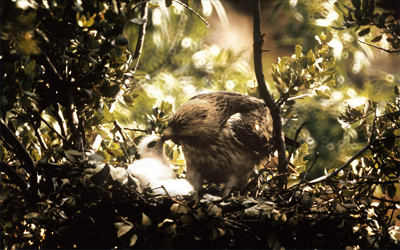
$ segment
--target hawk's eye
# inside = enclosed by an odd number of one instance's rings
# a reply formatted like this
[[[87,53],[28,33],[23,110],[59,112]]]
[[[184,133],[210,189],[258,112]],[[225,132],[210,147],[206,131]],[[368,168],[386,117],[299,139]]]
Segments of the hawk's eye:
[[[155,141],[150,142],[147,146],[149,148],[154,148],[157,144],[159,142]]]

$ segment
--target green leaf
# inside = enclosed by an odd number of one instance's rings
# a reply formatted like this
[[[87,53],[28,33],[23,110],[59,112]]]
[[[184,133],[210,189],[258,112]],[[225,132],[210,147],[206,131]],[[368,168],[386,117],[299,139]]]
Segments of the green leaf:
[[[315,74],[315,66],[313,63],[309,68],[309,72],[313,77]]]
[[[333,34],[330,32],[328,32],[325,39],[323,43],[326,44],[330,42],[333,38]]]
[[[116,39],[117,44],[121,46],[124,46],[128,44],[128,39],[125,37],[121,35],[118,35]]]
[[[359,0],[351,0],[351,1],[353,5],[356,9],[360,9],[361,7],[361,1]]]
[[[365,29],[360,31],[359,33],[358,31],[358,35],[361,36],[367,35],[370,31],[370,28],[369,27]]]
[[[388,196],[392,199],[394,199],[396,194],[396,186],[394,184],[390,184],[387,188],[387,192]]]
[[[107,106],[105,104],[103,111],[103,115],[105,120],[109,122],[112,122],[113,120],[113,116],[110,112]]]
[[[302,47],[299,45],[295,45],[295,54],[297,59],[299,59],[301,57],[302,53]]]
[[[330,95],[326,93],[319,90],[315,90],[317,94],[323,98],[328,99],[332,98],[331,97]]]
[[[362,7],[362,9],[366,12],[368,8],[369,0],[363,0]]]
[[[377,42],[381,40],[382,39],[382,35],[380,36],[378,36],[371,40],[371,42]]]
[[[96,127],[95,129],[98,134],[104,139],[108,140],[112,140],[112,138],[109,134],[104,128],[100,127]]]
[[[123,98],[125,102],[125,103],[129,104],[133,104],[134,102],[134,98],[130,95],[124,95]]]
[[[370,0],[369,5],[369,7],[367,13],[369,16],[372,16],[374,12],[375,8],[375,2],[374,0]]]
[[[315,60],[315,56],[312,50],[311,50],[307,53],[307,57],[309,64],[310,64],[314,63],[316,59]]]
[[[343,27],[329,26],[332,28],[336,30],[343,30],[347,28]],[[336,2],[335,1],[335,3],[336,3]]]
[[[113,97],[119,92],[120,88],[118,85],[114,85],[110,86],[109,84],[103,84],[103,85],[100,89],[101,92],[104,97]]]
[[[64,153],[66,157],[69,161],[74,161],[77,159],[75,158],[80,158],[82,157],[82,153],[75,150],[65,150]]]
[[[321,75],[326,76],[332,76],[338,72],[338,69],[333,69],[335,70],[331,70],[323,72],[323,74]]]
[[[24,73],[29,76],[30,75],[34,74],[33,73],[33,71],[36,65],[35,61],[30,61],[28,65],[25,68]]]
[[[399,85],[396,84],[394,87],[394,92],[396,95],[400,95],[400,89]]]

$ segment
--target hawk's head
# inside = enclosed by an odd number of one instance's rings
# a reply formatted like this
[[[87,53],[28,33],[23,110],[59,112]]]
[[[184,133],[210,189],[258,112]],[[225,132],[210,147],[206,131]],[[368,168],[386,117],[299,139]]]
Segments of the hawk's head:
[[[171,140],[178,145],[182,141],[188,143],[192,142],[196,144],[209,141],[209,140],[214,138],[221,129],[220,120],[215,109],[215,106],[201,99],[196,99],[185,103],[178,109],[170,121],[166,130],[161,138],[161,141]]]

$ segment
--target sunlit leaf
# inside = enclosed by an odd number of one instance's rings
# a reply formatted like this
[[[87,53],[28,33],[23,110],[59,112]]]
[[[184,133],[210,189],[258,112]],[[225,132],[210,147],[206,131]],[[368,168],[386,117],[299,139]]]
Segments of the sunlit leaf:
[[[295,48],[295,54],[297,59],[301,57],[302,53],[302,47],[300,45],[296,45]]]
[[[133,234],[130,239],[130,243],[129,246],[131,246],[135,245],[138,238],[137,234]]]
[[[117,233],[117,236],[118,238],[130,231],[132,228],[132,226],[130,225],[124,225],[126,226],[122,226],[121,229],[120,227]]]

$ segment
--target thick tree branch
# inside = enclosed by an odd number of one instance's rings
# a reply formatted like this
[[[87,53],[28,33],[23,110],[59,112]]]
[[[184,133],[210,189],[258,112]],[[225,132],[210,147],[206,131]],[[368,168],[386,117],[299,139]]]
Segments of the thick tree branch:
[[[35,196],[37,196],[38,192],[37,174],[36,167],[36,166],[33,160],[25,148],[14,134],[8,127],[5,123],[3,119],[0,118],[1,130],[1,136],[8,144],[12,146],[17,157],[23,162],[27,164],[26,167],[27,172],[30,174],[30,185],[32,189],[31,193]]]
[[[263,35],[261,34],[260,13],[260,0],[253,0],[253,23],[253,36],[254,42],[253,46],[254,52],[254,62],[255,72],[258,84],[259,93],[264,100],[269,109],[270,109],[273,121],[273,125],[276,141],[276,148],[278,152],[278,172],[283,175],[279,180],[279,187],[285,186],[287,182],[287,177],[285,174],[288,170],[287,166],[286,149],[283,132],[281,118],[280,108],[276,105],[272,96],[268,90],[266,84],[263,71],[262,59],[262,55]]]

